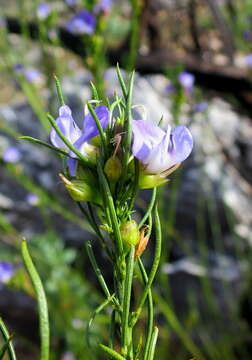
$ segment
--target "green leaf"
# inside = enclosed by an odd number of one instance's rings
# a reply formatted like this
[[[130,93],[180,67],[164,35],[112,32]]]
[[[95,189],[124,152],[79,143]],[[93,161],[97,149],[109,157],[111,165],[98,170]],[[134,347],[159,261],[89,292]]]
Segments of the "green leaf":
[[[0,350],[0,360],[2,360],[5,354],[9,347],[10,342],[12,338],[12,336],[10,336],[9,339],[8,339]]]
[[[58,96],[61,106],[64,105],[65,105],[65,103],[62,90],[60,82],[57,76],[55,75],[54,74],[55,85],[56,83],[56,88]]]
[[[25,266],[30,277],[37,297],[38,305],[39,316],[40,328],[41,352],[40,356],[40,360],[49,360],[49,348],[50,344],[49,335],[50,334],[49,327],[48,311],[47,302],[45,294],[41,280],[37,271],[34,265],[31,257],[28,250],[27,244],[25,240],[23,240],[21,246],[22,255]]]
[[[16,139],[21,140],[26,140],[26,141],[41,145],[46,147],[49,148],[49,149],[61,154],[61,155],[68,156],[70,155],[65,151],[57,148],[45,142],[35,138],[28,136],[21,136]]]
[[[15,353],[11,340],[11,336],[10,336],[6,327],[2,319],[0,317],[0,332],[1,332],[3,337],[5,341],[8,345],[7,347],[8,351],[8,353],[10,360],[16,360],[16,356]],[[3,351],[3,348],[2,349]]]
[[[100,348],[107,354],[111,357],[117,360],[126,360],[126,358],[125,358],[117,352],[114,350],[102,344],[99,344]]]

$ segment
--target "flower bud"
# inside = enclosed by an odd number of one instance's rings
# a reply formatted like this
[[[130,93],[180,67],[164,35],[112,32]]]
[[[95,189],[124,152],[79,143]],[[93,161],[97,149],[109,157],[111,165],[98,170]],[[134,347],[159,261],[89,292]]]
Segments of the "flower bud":
[[[169,180],[165,178],[166,177],[161,174],[153,174],[155,175],[148,174],[144,172],[140,171],[139,177],[139,181],[138,185],[140,189],[142,189],[153,188],[164,184],[169,181]]]
[[[88,159],[89,161],[95,164],[96,164],[96,160],[99,153],[99,151],[98,147],[93,145],[86,142],[85,142],[82,147],[81,150],[85,155]]]
[[[138,243],[140,239],[140,233],[138,227],[138,225],[135,220],[131,220],[124,223],[120,226],[120,229],[122,240],[125,244],[136,246]]]
[[[82,180],[76,180],[70,181],[67,179],[61,174],[59,174],[65,185],[65,186],[73,200],[78,201],[83,201],[96,203],[100,205],[102,205],[102,203],[99,191],[98,192],[96,188],[94,191],[93,187],[92,187]]]
[[[104,171],[107,176],[109,180],[116,182],[120,177],[122,172],[122,166],[120,160],[115,156],[111,156],[107,161],[104,168]]]

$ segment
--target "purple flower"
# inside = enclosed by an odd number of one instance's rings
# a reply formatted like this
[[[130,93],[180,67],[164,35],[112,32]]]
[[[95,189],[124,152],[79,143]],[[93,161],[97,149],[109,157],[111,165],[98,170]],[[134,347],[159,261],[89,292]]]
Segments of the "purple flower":
[[[4,261],[0,261],[0,284],[2,283],[6,283],[10,280],[13,275],[15,271],[15,270],[12,264],[8,262]]]
[[[172,84],[168,84],[165,88],[165,92],[170,95],[170,94],[174,93],[176,89],[174,85]]]
[[[71,109],[66,105],[64,105],[59,108],[59,116],[56,120],[57,125],[65,137],[73,144],[76,149],[85,154],[85,144],[91,139],[99,134],[99,131],[96,125],[95,121],[90,113],[85,116],[83,126],[83,130],[81,131],[73,119]],[[68,151],[71,156],[68,160],[68,164],[70,175],[74,177],[75,173],[77,164],[76,160],[76,155],[68,149],[65,143],[61,140],[53,128],[50,135],[50,139],[52,143],[55,147],[64,149]],[[109,112],[106,106],[100,105],[95,108],[95,112],[98,118],[103,129],[108,125],[109,121]]]
[[[206,111],[208,107],[208,103],[206,102],[200,102],[194,105],[192,110],[194,111],[192,112],[202,112]]]
[[[185,89],[186,90],[190,92],[190,90],[191,92],[195,81],[195,78],[193,74],[186,72],[181,72],[178,77],[179,82]]]
[[[89,12],[83,9],[81,9],[78,13],[77,15],[76,15],[67,22],[65,26],[68,31],[72,33],[77,35],[84,34],[90,34],[94,33],[96,24],[96,20],[94,16]]]
[[[21,154],[19,150],[15,147],[13,146],[5,149],[2,156],[3,160],[8,163],[17,163],[21,158]]]
[[[41,20],[42,20],[46,19],[49,15],[51,11],[51,8],[49,4],[45,3],[40,3],[37,8],[37,17]]]
[[[38,204],[39,203],[39,199],[37,195],[33,193],[29,193],[26,197],[26,200],[28,204],[34,206]]]
[[[24,70],[24,75],[27,81],[31,83],[35,83],[39,81],[41,78],[42,74],[39,70],[31,68],[29,68]]]
[[[178,126],[172,130],[169,124],[166,132],[156,125],[151,122],[143,120],[133,120],[132,124],[133,134],[133,142],[132,151],[134,155],[144,166],[147,173],[152,174],[159,174],[169,169],[173,166],[185,160],[191,153],[193,146],[193,139],[189,130],[184,126]]]
[[[246,30],[245,32],[244,30],[243,37],[246,41],[251,42],[252,40],[252,31],[248,30]]]
[[[252,53],[248,55],[245,57],[245,60],[247,64],[247,66],[252,68]]]
[[[104,12],[102,13],[108,13],[110,10],[112,6],[112,1],[110,0],[101,0],[95,5],[94,9],[94,13],[97,14]]]
[[[77,4],[77,0],[65,0],[65,1],[67,5],[72,7],[76,5]]]

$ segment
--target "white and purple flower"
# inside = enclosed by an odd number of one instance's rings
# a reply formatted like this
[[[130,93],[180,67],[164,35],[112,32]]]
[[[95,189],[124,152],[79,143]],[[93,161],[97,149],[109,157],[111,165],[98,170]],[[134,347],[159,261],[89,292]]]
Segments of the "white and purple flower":
[[[96,18],[89,12],[83,9],[81,9],[80,11],[65,24],[65,28],[70,32],[73,34],[78,35],[85,34],[89,34],[89,35],[94,33],[96,24]]]
[[[188,72],[181,72],[178,76],[178,80],[180,84],[186,91],[191,92],[193,88],[195,80],[195,79],[194,75]]]
[[[37,8],[37,15],[38,19],[43,20],[44,20],[49,16],[51,12],[51,8],[49,4],[47,3],[40,3]]]
[[[178,126],[172,130],[169,124],[166,132],[156,125],[145,120],[132,120],[133,140],[132,150],[133,154],[143,165],[146,173],[151,174],[160,174],[166,172],[175,165],[179,165],[183,161],[190,155],[193,147],[193,139],[189,130],[183,125]]]
[[[4,162],[9,163],[17,163],[21,158],[21,154],[17,147],[12,146],[7,148],[3,151],[2,157]]]
[[[252,68],[252,53],[251,53],[245,57],[245,60],[248,67]]]
[[[112,0],[101,0],[95,5],[94,9],[94,13],[97,14],[103,13],[106,14],[111,10],[112,4]]]
[[[14,267],[11,263],[4,261],[0,261],[0,284],[2,283],[4,284],[8,282],[11,279],[15,272],[15,268]]]
[[[85,155],[86,155],[86,146],[88,141],[98,135],[99,131],[96,125],[95,121],[90,113],[85,116],[82,130],[79,129],[72,116],[71,109],[66,105],[64,105],[59,108],[59,116],[56,120],[57,125],[62,133],[73,145],[77,149]],[[64,149],[68,151],[71,157],[69,157],[68,162],[69,172],[71,176],[75,175],[77,163],[75,154],[69,150],[65,143],[62,141],[54,129],[51,129],[50,139],[52,143],[55,147]],[[109,122],[109,112],[107,107],[102,105],[98,105],[94,110],[100,122],[102,128],[105,129]]]

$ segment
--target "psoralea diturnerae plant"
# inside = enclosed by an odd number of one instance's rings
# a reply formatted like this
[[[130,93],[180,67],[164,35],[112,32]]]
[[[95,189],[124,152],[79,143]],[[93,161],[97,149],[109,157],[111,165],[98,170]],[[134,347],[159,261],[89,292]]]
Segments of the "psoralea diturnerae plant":
[[[118,76],[123,95],[120,99],[117,95],[114,102],[104,105],[98,97],[96,89],[92,83],[94,98],[87,103],[82,129],[74,121],[71,110],[65,103],[58,81],[56,82],[61,103],[56,121],[51,115],[47,115],[52,127],[50,138],[53,146],[31,138],[26,137],[27,140],[39,142],[57,152],[62,156],[65,166],[60,177],[73,200],[77,202],[83,214],[89,222],[107,255],[114,278],[113,285],[107,284],[94,253],[91,241],[86,242],[87,252],[98,280],[104,293],[104,301],[95,312],[97,313],[110,305],[112,311],[108,345],[100,344],[101,349],[107,354],[108,358],[121,359],[138,359],[149,360],[153,359],[159,329],[154,324],[154,316],[152,296],[152,285],[159,263],[161,251],[161,231],[156,198],[156,187],[167,182],[167,177],[192,153],[193,141],[190,131],[184,126],[178,126],[172,130],[170,125],[164,130],[150,121],[132,119],[132,95],[134,72],[130,78],[127,87],[118,68]],[[135,201],[138,189],[151,188],[153,193],[145,214],[139,224],[133,218]],[[155,227],[155,251],[151,255],[153,259],[149,274],[140,258],[148,244],[147,243]],[[145,306],[148,316],[146,328],[140,339],[135,337],[134,332]],[[134,300],[132,286],[138,265],[143,285],[142,294]]]

